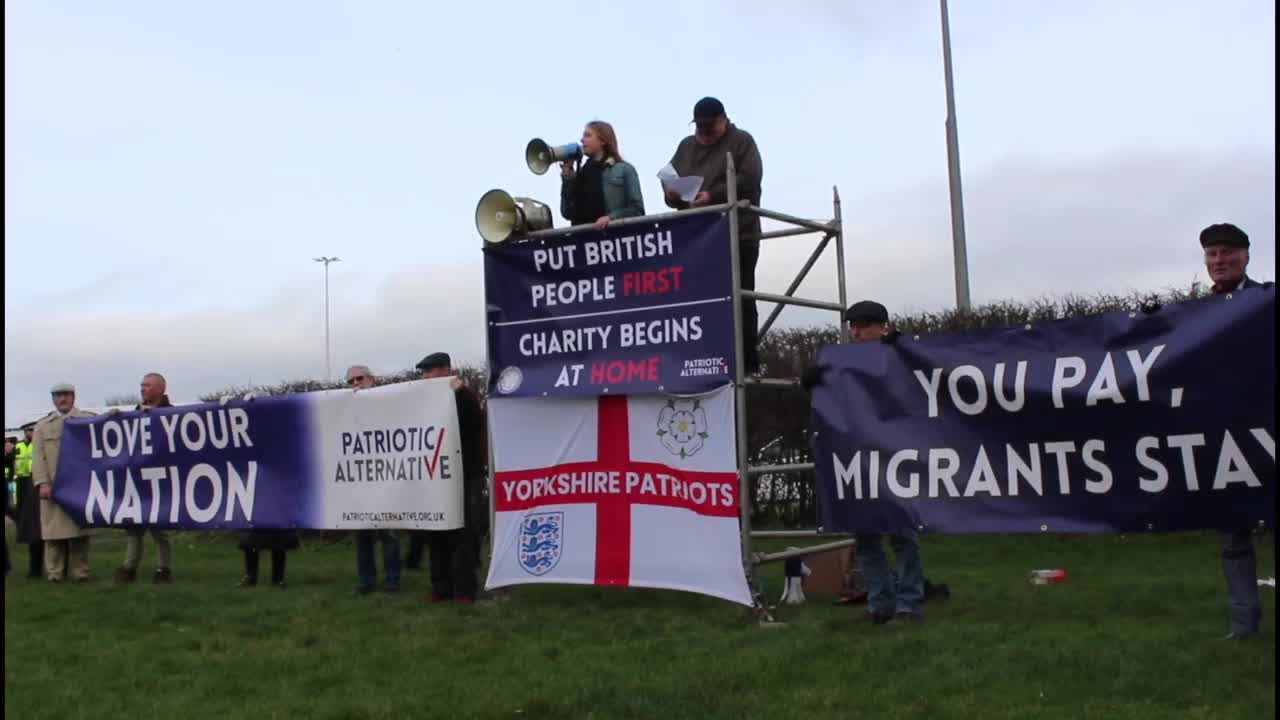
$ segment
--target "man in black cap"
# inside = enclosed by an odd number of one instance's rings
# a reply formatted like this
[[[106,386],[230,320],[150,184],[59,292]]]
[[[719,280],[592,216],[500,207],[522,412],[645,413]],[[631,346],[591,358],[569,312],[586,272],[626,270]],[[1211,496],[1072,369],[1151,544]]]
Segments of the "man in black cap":
[[[877,625],[892,622],[923,621],[922,605],[925,598],[926,581],[920,556],[918,534],[912,527],[888,534],[896,562],[896,574],[890,570],[879,533],[855,533],[855,553],[867,585],[867,600],[872,622]],[[853,304],[845,313],[849,338],[854,342],[884,341],[892,342],[898,333],[890,329],[887,308],[876,301],[864,300]],[[821,370],[815,366],[806,371],[802,384],[808,390],[822,382]]]
[[[1200,240],[1204,253],[1205,265],[1212,283],[1212,292],[1218,294],[1263,285],[1247,277],[1246,270],[1249,260],[1249,239],[1246,233],[1235,225],[1228,223],[1213,224],[1201,231]]]
[[[1237,530],[1220,532],[1222,565],[1228,593],[1231,624],[1227,639],[1240,639],[1256,635],[1260,627],[1262,612],[1257,583],[1257,564],[1251,529],[1242,528]],[[1222,223],[1209,226],[1200,233],[1205,265],[1212,283],[1212,293],[1225,294],[1248,288],[1264,286],[1248,277],[1246,271],[1249,260],[1249,240],[1246,233],[1232,223]]]
[[[695,132],[681,141],[669,163],[679,176],[701,176],[703,180],[702,190],[687,204],[678,194],[666,191],[665,198],[667,206],[678,209],[725,203],[728,199],[726,154],[732,154],[736,175],[737,197],[749,201],[754,206],[760,206],[763,169],[760,153],[752,136],[729,121],[722,103],[716,98],[704,97],[695,104],[693,114]],[[741,213],[739,225],[739,263],[741,287],[746,290],[755,290],[755,269],[759,254],[760,217],[753,213]],[[743,318],[743,358],[746,374],[758,373],[760,363],[757,348],[758,315],[755,300],[744,300],[742,308]]]
[[[467,604],[474,603],[477,592],[477,574],[480,544],[488,525],[488,509],[483,492],[487,481],[487,455],[485,422],[478,398],[458,377],[452,377],[451,386],[455,391],[463,465],[464,503],[464,527],[456,530],[425,532],[428,547],[432,590],[428,598],[432,603],[452,600]],[[415,366],[421,378],[426,379],[454,376],[448,353],[438,352],[427,356]],[[423,533],[413,533],[406,565],[413,568],[420,567]]]

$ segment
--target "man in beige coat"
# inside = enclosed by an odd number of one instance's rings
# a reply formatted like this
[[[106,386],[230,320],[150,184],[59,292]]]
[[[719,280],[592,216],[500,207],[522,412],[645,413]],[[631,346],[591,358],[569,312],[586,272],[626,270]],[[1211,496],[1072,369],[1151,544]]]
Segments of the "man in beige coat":
[[[35,428],[33,446],[32,481],[39,495],[42,536],[45,542],[45,568],[47,580],[59,583],[69,575],[76,582],[89,580],[89,533],[77,525],[52,499],[60,445],[65,419],[69,417],[88,417],[94,414],[75,408],[75,386],[60,382],[51,389],[55,411],[38,422]]]

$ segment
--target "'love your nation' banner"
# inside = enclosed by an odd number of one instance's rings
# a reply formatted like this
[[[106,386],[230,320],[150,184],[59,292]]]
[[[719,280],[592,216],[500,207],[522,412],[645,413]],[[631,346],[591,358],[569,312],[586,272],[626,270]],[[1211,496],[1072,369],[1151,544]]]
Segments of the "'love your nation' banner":
[[[61,444],[53,498],[81,527],[134,526],[192,529],[293,528],[336,529],[395,528],[445,530],[463,526],[462,465],[455,399],[447,378],[394,384],[365,390],[337,390],[148,410],[67,420]]]

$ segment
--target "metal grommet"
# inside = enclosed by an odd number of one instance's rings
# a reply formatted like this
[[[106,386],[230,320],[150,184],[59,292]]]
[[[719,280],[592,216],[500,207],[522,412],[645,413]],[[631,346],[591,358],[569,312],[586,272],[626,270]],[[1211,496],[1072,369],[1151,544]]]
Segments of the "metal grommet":
[[[1025,330],[1030,330],[1032,329],[1032,325],[1030,324],[1026,324],[1024,327]]]
[[[1232,293],[1227,293],[1225,296],[1226,301],[1227,300],[1231,300],[1233,298],[1233,294]]]
[[[1136,318],[1136,312],[1133,312],[1131,311],[1128,316],[1130,318]]]
[[[1047,524],[1042,524],[1039,529],[1043,532],[1048,530],[1048,528]]]
[[[913,338],[913,340],[919,340],[920,338],[920,336],[918,335],[914,335]]]

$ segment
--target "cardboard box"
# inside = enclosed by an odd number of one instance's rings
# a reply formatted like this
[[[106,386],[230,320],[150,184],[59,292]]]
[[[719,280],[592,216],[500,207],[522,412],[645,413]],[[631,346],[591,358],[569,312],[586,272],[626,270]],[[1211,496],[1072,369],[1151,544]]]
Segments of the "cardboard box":
[[[806,594],[812,593],[836,595],[849,589],[846,580],[850,567],[852,548],[845,547],[805,556],[804,561],[811,571],[810,575],[804,579],[803,588]]]

